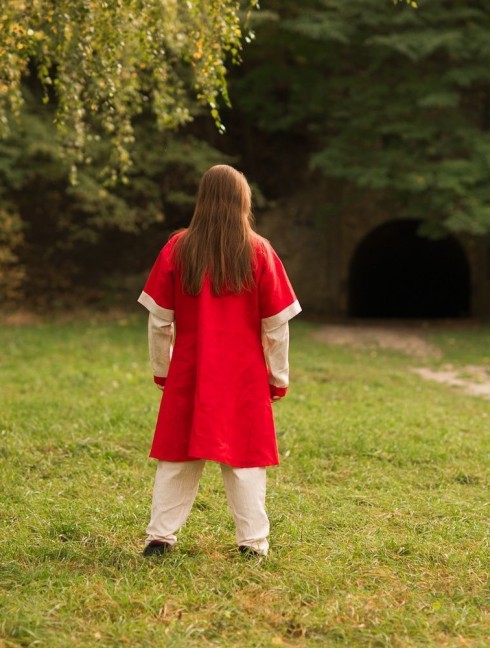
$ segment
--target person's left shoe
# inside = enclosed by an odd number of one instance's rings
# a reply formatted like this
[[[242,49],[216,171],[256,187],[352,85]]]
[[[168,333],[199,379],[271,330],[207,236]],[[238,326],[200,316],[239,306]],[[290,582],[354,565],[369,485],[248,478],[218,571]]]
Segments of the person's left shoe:
[[[243,545],[240,545],[238,548],[239,552],[243,555],[248,558],[261,558],[266,557],[261,553],[252,547]]]
[[[143,552],[143,556],[145,557],[162,555],[171,551],[172,549],[172,545],[166,542],[157,540],[152,540],[145,548]]]

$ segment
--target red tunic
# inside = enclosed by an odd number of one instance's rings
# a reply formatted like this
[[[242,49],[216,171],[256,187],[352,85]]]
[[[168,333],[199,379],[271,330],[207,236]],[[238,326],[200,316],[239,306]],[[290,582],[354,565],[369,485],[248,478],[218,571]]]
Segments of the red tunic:
[[[199,296],[190,296],[183,291],[179,274],[174,267],[172,251],[178,234],[164,246],[153,267],[139,301],[154,314],[170,323],[175,319],[176,335],[172,358],[163,393],[150,456],[159,460],[180,461],[207,459],[237,467],[255,467],[279,464],[270,394],[268,373],[261,341],[261,330],[271,330],[283,324],[300,312],[300,307],[279,257],[265,239],[255,242],[254,287],[237,294],[214,296],[208,276],[204,280]]]

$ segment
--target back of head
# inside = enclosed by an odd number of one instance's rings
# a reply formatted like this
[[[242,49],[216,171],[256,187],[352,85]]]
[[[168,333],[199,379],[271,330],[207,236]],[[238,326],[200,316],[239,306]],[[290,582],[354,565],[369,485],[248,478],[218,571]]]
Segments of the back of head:
[[[190,294],[196,295],[200,292],[205,273],[208,272],[212,281],[213,292],[218,295],[228,291],[237,293],[251,285],[252,279],[252,266],[251,191],[245,176],[229,165],[216,165],[206,171],[200,181],[193,218],[187,231],[177,242],[175,250],[176,264],[180,271],[184,290]]]

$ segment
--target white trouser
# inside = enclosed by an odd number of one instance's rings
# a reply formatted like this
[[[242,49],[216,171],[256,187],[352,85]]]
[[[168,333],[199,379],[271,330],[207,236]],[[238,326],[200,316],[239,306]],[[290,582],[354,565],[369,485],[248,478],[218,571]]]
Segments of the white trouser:
[[[151,520],[147,528],[147,544],[153,540],[165,541],[172,545],[177,541],[176,534],[186,521],[196,496],[201,475],[205,464],[205,460],[183,462],[174,462],[158,461],[152,501]],[[266,555],[268,550],[269,521],[265,509],[266,481],[266,469],[262,467],[244,468],[235,468],[221,463],[221,470],[229,508],[235,523],[237,544],[254,548],[261,554]]]

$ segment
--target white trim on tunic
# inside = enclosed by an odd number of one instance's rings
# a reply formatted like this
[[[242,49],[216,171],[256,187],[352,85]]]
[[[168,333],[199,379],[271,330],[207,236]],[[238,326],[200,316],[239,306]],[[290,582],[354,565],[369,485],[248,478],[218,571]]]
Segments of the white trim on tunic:
[[[261,319],[262,325],[262,329],[265,331],[270,331],[278,327],[287,322],[301,312],[302,309],[297,299],[294,302],[284,309],[278,313],[272,316],[265,318]]]
[[[149,294],[144,291],[142,291],[137,301],[145,307],[150,313],[163,320],[168,324],[172,323],[174,320],[174,310],[167,309],[162,307],[158,305],[155,301]]]

